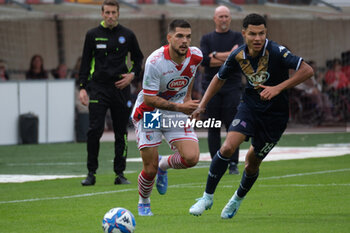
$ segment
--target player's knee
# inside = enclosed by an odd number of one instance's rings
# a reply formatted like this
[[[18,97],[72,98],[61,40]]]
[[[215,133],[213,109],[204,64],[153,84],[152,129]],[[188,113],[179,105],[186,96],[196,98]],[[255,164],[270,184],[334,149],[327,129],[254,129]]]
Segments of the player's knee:
[[[151,167],[150,168],[144,167],[144,169],[143,169],[145,173],[146,173],[148,177],[155,177],[157,173],[157,168]]]
[[[90,129],[87,134],[87,136],[91,139],[99,140],[102,136],[103,132],[103,129],[99,129],[95,128],[94,129]]]
[[[152,177],[156,176],[158,168],[158,165],[153,163],[144,163],[143,169],[146,174],[150,177]]]
[[[220,152],[222,156],[226,158],[230,158],[233,154],[235,152],[235,148],[233,148],[230,146],[226,144],[223,144],[221,148],[220,147]]]
[[[185,156],[184,157],[185,162],[188,167],[192,167],[194,166],[198,163],[199,159],[199,152],[192,152],[194,153],[188,154]]]

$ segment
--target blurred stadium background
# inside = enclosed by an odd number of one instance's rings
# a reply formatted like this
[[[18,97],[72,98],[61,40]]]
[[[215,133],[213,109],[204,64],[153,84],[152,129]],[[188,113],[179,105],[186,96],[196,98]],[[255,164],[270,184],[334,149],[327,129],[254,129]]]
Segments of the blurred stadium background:
[[[350,1],[346,0],[200,0],[122,0],[120,14],[120,23],[130,28],[135,32],[145,57],[149,55],[152,51],[165,43],[166,27],[169,21],[175,18],[186,18],[191,24],[193,29],[192,44],[199,47],[200,37],[214,29],[212,17],[215,8],[219,4],[224,4],[231,8],[232,18],[231,29],[240,31],[242,20],[247,14],[255,12],[266,16],[268,27],[268,38],[288,47],[292,52],[303,57],[307,61],[313,61],[316,73],[314,86],[319,90],[319,96],[315,97],[310,91],[310,87],[295,88],[291,92],[291,123],[304,126],[317,126],[321,125],[345,127],[350,120],[350,20]],[[65,64],[68,68],[67,78],[71,78],[77,59],[81,56],[85,34],[87,30],[98,25],[101,20],[100,9],[101,0],[0,0],[0,58],[5,65],[11,81],[23,80],[31,58],[34,54],[41,54],[44,59],[44,66],[47,71],[52,71],[60,64]],[[324,80],[328,75],[331,79],[337,71],[334,69],[339,69],[347,78],[349,85],[342,88],[333,88]],[[340,61],[340,68],[333,65]]]

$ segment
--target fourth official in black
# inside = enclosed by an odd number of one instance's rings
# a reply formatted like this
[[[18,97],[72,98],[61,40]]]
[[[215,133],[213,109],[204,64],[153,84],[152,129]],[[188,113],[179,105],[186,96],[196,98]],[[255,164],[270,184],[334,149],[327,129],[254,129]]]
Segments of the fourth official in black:
[[[118,23],[119,13],[119,3],[115,0],[105,0],[102,5],[102,10],[101,15],[103,19],[99,26],[88,31],[85,40],[80,71],[79,73],[80,85],[79,97],[82,104],[89,106],[89,129],[87,135],[87,161],[88,175],[82,182],[82,186],[95,185],[96,179],[95,175],[98,167],[98,158],[100,143],[100,139],[104,131],[106,111],[110,109],[115,137],[114,162],[114,172],[116,173],[115,184],[128,184],[130,183],[123,174],[126,167],[127,147],[127,127],[132,106],[130,88],[131,81],[140,73],[143,59],[143,55],[140,49],[135,34],[129,29],[123,26]],[[129,52],[132,66],[128,68],[127,63]]]

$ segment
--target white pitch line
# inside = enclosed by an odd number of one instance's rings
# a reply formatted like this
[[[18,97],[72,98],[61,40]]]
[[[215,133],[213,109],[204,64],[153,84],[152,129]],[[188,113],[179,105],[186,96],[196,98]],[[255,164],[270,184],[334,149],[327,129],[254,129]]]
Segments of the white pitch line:
[[[110,191],[91,193],[73,195],[69,196],[57,197],[46,197],[42,198],[26,199],[20,200],[4,201],[0,201],[0,204],[7,204],[16,203],[31,202],[47,200],[55,200],[68,199],[86,197],[92,196],[109,194],[116,193],[134,191],[138,191],[136,190],[138,189],[135,188],[131,189],[126,189]],[[349,167],[348,169],[328,170],[315,172],[305,173],[300,173],[281,176],[265,177],[260,178],[260,180],[263,179],[267,180],[268,179],[288,178],[290,177],[301,176],[319,174],[324,174],[338,172],[349,171],[350,169]],[[187,187],[196,188],[200,188],[204,187],[204,184],[194,183],[191,183],[187,184],[181,184],[171,185],[168,187],[173,188],[183,188]],[[338,184],[341,185],[346,186],[350,185],[350,184]],[[336,185],[334,184],[329,184],[332,185]],[[227,184],[226,187],[228,187]],[[229,186],[232,187],[234,186]]]
[[[340,143],[338,144],[322,144],[312,147],[274,147],[267,157],[263,160],[266,161],[288,160],[295,159],[302,159],[309,158],[324,157],[341,156],[346,154],[350,154],[350,143]],[[41,163],[5,163],[4,165],[13,167],[18,166],[60,166],[58,165],[67,166],[73,166],[78,165],[85,164],[85,162],[45,162]],[[210,152],[200,153],[200,161],[211,161]],[[240,149],[239,161],[244,162],[247,149]],[[142,162],[141,157],[136,157],[134,158],[127,158],[127,162]],[[111,159],[110,162],[114,162]]]
[[[68,196],[58,197],[51,197],[41,198],[27,199],[21,200],[5,201],[1,201],[0,204],[17,203],[26,202],[30,202],[46,200],[52,200],[69,199],[76,198],[93,196],[100,195],[116,193],[132,191],[136,191],[138,189],[124,189],[122,190],[118,190],[101,192],[91,193],[81,194]]]
[[[52,180],[59,179],[75,178],[80,177],[84,177],[87,175],[36,175],[16,174],[0,174],[0,183],[22,183],[32,181]]]
[[[260,184],[256,186],[260,187],[317,187],[334,186],[350,186],[350,183],[338,184],[333,183],[331,184],[293,184],[271,185],[266,185]]]
[[[267,180],[274,179],[287,178],[301,176],[314,175],[319,174],[323,174],[339,172],[350,171],[350,168],[346,168],[344,169],[330,170],[313,172],[303,173],[290,174],[281,176],[263,177],[257,179],[261,180]],[[182,187],[186,186],[193,187],[199,187],[199,186],[203,187],[206,185],[202,183],[187,183],[185,184],[181,184],[173,185],[173,187]],[[225,182],[221,182],[222,185]]]
[[[21,183],[33,181],[52,180],[58,179],[75,178],[81,177],[85,177],[87,175],[36,175],[16,174],[0,174],[0,183]],[[136,171],[129,171],[131,170],[123,172],[126,174],[136,173]]]
[[[265,177],[260,178],[259,180],[263,180],[276,179],[285,178],[301,176],[311,175],[320,174],[332,173],[337,172],[350,171],[350,168],[346,168],[344,169],[331,170],[323,171],[311,172],[305,173],[301,173],[285,175],[281,176]]]
[[[264,160],[265,161],[275,161],[286,160],[299,159],[312,158],[329,157],[340,156],[350,154],[350,144],[339,144],[342,146],[330,146],[330,144],[326,146],[321,145],[314,147],[276,147],[272,149],[272,150]],[[204,161],[211,162],[211,157],[209,152],[201,152],[199,161]],[[240,156],[239,157],[239,162],[244,162],[248,149],[240,149],[239,152]],[[142,161],[140,157],[135,158],[128,158],[126,162],[140,162]]]
[[[73,165],[73,166],[77,165],[86,164],[86,162],[48,162],[44,163],[7,163],[4,165],[9,166],[60,166],[60,165],[64,166]]]
[[[350,183],[341,184],[337,184],[331,183],[333,184],[297,184],[273,185],[269,185],[257,184],[253,186],[256,187],[263,187],[261,188],[268,187],[319,187],[338,186],[350,186]],[[204,185],[197,185],[193,186],[181,185],[177,185],[176,188],[203,188],[206,186]],[[239,186],[237,185],[223,185],[219,187],[222,188],[236,188]]]

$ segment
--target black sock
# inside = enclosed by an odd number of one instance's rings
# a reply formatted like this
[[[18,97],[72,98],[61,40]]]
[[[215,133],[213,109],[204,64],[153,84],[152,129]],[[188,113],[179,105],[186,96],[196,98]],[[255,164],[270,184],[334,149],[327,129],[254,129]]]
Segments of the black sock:
[[[217,152],[213,159],[212,160],[210,167],[208,176],[207,181],[206,188],[205,192],[209,194],[214,194],[216,188],[221,178],[225,173],[227,169],[228,165],[230,159],[228,159],[222,156],[218,150]]]
[[[237,191],[237,195],[242,198],[247,194],[257,179],[259,175],[259,171],[254,175],[251,176],[247,176],[245,170],[244,170],[240,184],[240,185]]]

